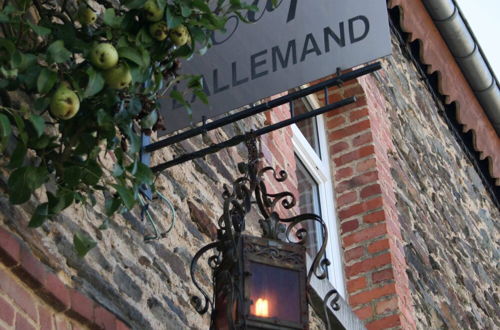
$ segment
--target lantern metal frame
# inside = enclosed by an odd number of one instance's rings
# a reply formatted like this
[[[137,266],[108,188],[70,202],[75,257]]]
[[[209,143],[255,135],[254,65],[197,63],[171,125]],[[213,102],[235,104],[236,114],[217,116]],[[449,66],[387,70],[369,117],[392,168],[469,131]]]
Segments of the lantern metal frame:
[[[192,280],[202,297],[192,295],[191,302],[198,313],[204,314],[211,310],[211,329],[217,329],[216,320],[217,313],[225,313],[228,329],[308,329],[308,313],[307,302],[309,298],[310,283],[313,276],[324,280],[327,276],[327,268],[330,263],[324,256],[328,239],[326,224],[320,216],[308,213],[282,219],[276,208],[280,206],[285,210],[291,210],[296,204],[296,197],[289,191],[275,193],[268,192],[264,179],[267,174],[281,184],[289,178],[285,170],[276,171],[273,167],[262,167],[259,157],[260,152],[257,147],[257,138],[249,133],[245,142],[248,150],[249,162],[237,164],[241,176],[234,181],[231,188],[225,185],[223,193],[224,204],[222,216],[218,219],[218,231],[217,240],[201,248],[195,255],[191,263],[190,271]],[[306,265],[305,248],[307,233],[304,224],[311,221],[319,223],[321,228],[322,243],[305,275],[305,282],[301,290],[301,320],[300,324],[274,320],[266,321],[249,315],[249,299],[244,277],[248,275],[248,262],[252,260],[263,260],[263,254],[259,257],[247,247],[249,242],[263,246],[275,245],[273,249],[268,249],[266,257],[279,257],[292,251],[296,262],[300,261],[304,272]],[[209,252],[208,264],[212,270],[213,280],[213,293],[211,297],[199,283],[196,276],[198,260]],[[255,203],[261,217],[259,221],[262,232],[262,238],[251,237],[244,235],[246,215],[251,211]],[[325,296],[324,307],[330,305],[333,310],[339,310],[338,300],[341,298],[336,290],[332,290]],[[224,299],[225,311],[220,310],[220,306],[216,306],[217,299]],[[263,263],[273,263],[268,260]]]

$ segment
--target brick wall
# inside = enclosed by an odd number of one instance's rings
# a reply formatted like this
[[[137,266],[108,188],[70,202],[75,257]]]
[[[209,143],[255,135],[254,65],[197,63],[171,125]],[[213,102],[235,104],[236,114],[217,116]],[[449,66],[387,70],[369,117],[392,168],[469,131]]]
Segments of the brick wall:
[[[104,307],[94,303],[91,299],[77,291],[69,288],[59,279],[58,275],[51,272],[44,266],[16,236],[0,227],[0,329],[33,330],[61,330],[94,329],[126,330],[130,329]]]
[[[355,313],[364,321],[368,329],[389,328],[399,326],[410,329],[415,327],[411,312],[407,306],[411,306],[405,268],[405,261],[401,252],[401,235],[394,203],[394,196],[388,156],[393,147],[388,123],[384,116],[385,100],[376,90],[367,90],[357,81],[351,81],[338,88],[330,88],[328,102],[335,102],[343,98],[354,96],[358,97],[356,103],[326,115],[326,122],[338,212],[344,255],[348,300]],[[324,94],[318,94],[318,98],[324,103]]]

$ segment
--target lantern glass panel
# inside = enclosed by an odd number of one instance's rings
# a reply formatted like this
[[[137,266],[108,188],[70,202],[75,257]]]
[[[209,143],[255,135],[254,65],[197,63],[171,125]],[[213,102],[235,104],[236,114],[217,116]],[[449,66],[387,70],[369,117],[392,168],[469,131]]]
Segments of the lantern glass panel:
[[[250,271],[252,275],[250,277],[250,298],[252,303],[250,307],[250,315],[261,318],[271,318],[298,323],[301,323],[300,298],[300,275],[298,271],[291,269],[282,268],[254,262],[250,262]]]

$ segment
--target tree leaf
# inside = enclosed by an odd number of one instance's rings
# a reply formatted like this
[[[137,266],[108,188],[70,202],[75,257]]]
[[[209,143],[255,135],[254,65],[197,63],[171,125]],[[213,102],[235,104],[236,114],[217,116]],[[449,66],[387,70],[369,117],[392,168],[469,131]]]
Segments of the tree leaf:
[[[134,206],[136,202],[133,191],[125,186],[116,184],[112,186],[117,190],[117,191],[126,208],[130,211]]]
[[[175,28],[182,24],[183,20],[182,21],[182,17],[175,15],[171,7],[169,6],[168,5],[165,12],[165,16],[168,28],[171,29]]]
[[[29,166],[21,167],[12,172],[8,180],[9,194],[11,204],[21,204],[29,200],[32,192],[39,187],[45,182],[47,176],[47,172],[45,168],[39,167]]]
[[[103,173],[101,168],[95,161],[89,160],[84,167],[81,168],[81,180],[85,183],[92,186],[96,185],[99,181]]]
[[[80,179],[82,172],[81,168],[78,166],[71,166],[65,168],[63,177],[64,181],[67,186],[67,187],[71,189],[76,187],[80,181]]]
[[[139,183],[144,184],[150,185],[153,183],[154,179],[154,175],[150,168],[143,163],[139,161],[138,160],[135,167],[135,171],[136,172],[132,173],[138,181]]]
[[[28,225],[29,227],[34,228],[40,227],[45,221],[48,217],[48,207],[49,207],[48,203],[43,203],[39,205],[38,205],[34,212]]]
[[[31,123],[37,134],[37,137],[39,137],[44,133],[45,127],[45,122],[42,116],[32,114],[29,119]]]
[[[9,54],[10,57],[16,50],[16,47],[14,43],[13,42],[9,40],[4,38],[0,38],[0,48],[5,48]]]
[[[55,195],[49,192],[47,192],[48,201],[49,205],[49,214],[54,215],[59,214],[61,211],[68,207],[73,203],[74,199],[74,192],[70,190],[59,190]]]
[[[88,83],[84,93],[84,98],[92,97],[98,93],[104,88],[105,82],[104,78],[102,77],[101,73],[97,72],[91,65],[86,71],[87,74],[89,79],[88,78]]]
[[[147,0],[128,0],[124,1],[124,6],[125,6],[130,9],[135,9],[142,8],[142,7],[146,1]]]
[[[170,98],[171,97],[179,103],[185,106],[190,106],[184,98],[183,94],[181,93],[177,90],[173,90],[170,94]]]
[[[123,130],[127,137],[130,143],[129,154],[133,154],[140,151],[141,145],[141,139],[139,135],[135,133],[132,127],[132,125],[129,125]]]
[[[176,57],[190,57],[193,53],[193,49],[189,46],[191,45],[185,45],[183,46],[178,48],[173,52],[173,56]]]
[[[51,29],[38,25],[36,25],[28,21],[27,22],[27,23],[34,32],[39,35],[43,37],[48,35],[51,33]]]
[[[108,216],[112,216],[118,209],[121,205],[122,203],[120,199],[121,198],[114,197],[112,198],[106,198],[105,203],[105,214]]]
[[[18,142],[11,156],[10,161],[7,167],[10,169],[14,169],[19,167],[23,164],[27,151],[26,145],[21,141],[18,141]]]
[[[158,119],[158,114],[156,110],[153,110],[153,111],[143,118],[142,118],[140,123],[142,128],[145,129],[149,129],[151,128],[157,123]]]
[[[118,49],[119,57],[128,59],[129,60],[140,66],[144,66],[143,57],[141,53],[136,49],[131,47],[122,47]]]
[[[201,90],[194,90],[194,93],[198,99],[200,99],[204,104],[208,104],[209,103],[208,96]]]
[[[107,8],[104,13],[103,16],[103,20],[105,24],[111,27],[115,28],[119,28],[121,25],[123,18],[119,16],[116,16],[115,11],[113,8]]]
[[[189,17],[192,13],[192,12],[191,8],[187,5],[183,3],[180,4],[181,11],[181,15],[186,18]]]
[[[97,244],[90,236],[84,233],[75,233],[73,238],[73,242],[75,249],[76,252],[78,256],[83,258],[90,250],[94,248]]]
[[[109,228],[110,219],[107,217],[106,217],[98,228],[100,230],[105,230]]]
[[[52,63],[52,62],[57,63],[62,63],[70,59],[70,58],[72,54],[70,51],[65,48],[64,43],[62,40],[58,40],[54,42],[47,48],[48,57],[48,61]]]
[[[206,2],[207,1],[201,0],[193,0],[192,3],[192,5],[201,11],[207,13],[211,13],[211,11],[209,7]]]
[[[40,73],[37,80],[37,89],[39,93],[44,94],[48,93],[53,87],[55,85],[57,78],[57,74],[54,72],[46,68],[43,68],[40,72]]]
[[[10,122],[7,116],[3,114],[0,114],[0,137],[10,137],[12,130]]]

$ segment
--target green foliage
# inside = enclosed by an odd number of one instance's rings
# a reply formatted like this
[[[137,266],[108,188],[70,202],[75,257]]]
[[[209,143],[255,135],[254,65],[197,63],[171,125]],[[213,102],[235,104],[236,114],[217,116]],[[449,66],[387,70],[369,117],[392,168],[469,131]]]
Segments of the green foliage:
[[[195,96],[203,102],[207,102],[200,77],[180,75],[178,71],[180,58],[189,59],[196,51],[202,55],[211,45],[211,36],[214,30],[223,30],[230,14],[243,18],[246,11],[256,9],[240,0],[151,0],[147,8],[156,8],[161,12],[152,13],[146,10],[146,0],[125,0],[120,3],[107,0],[101,0],[91,5],[81,1],[77,10],[71,5],[56,9],[51,3],[34,0],[5,2],[0,9],[0,117],[0,164],[9,176],[7,184],[10,202],[15,205],[27,202],[36,190],[46,183],[46,202],[39,204],[32,215],[29,226],[35,228],[58,215],[61,211],[75,203],[96,205],[96,194],[103,194],[105,198],[103,230],[115,214],[131,209],[138,204],[140,189],[147,187],[154,190],[154,176],[150,169],[140,162],[141,133],[149,134],[161,128],[158,98],[160,94],[169,95],[191,112],[190,103],[185,99],[186,91],[168,90],[179,80],[188,79],[188,87]],[[169,35],[162,42],[150,34],[151,14],[165,23],[168,28],[188,32],[188,42],[177,40]],[[96,243],[85,234],[74,233],[74,244],[78,255],[83,257]],[[111,45],[105,47],[108,58],[102,65],[91,51],[97,45],[104,43]],[[26,95],[20,101],[12,102],[10,95]],[[97,5],[101,8],[94,12]],[[111,71],[119,66],[120,70]]]

